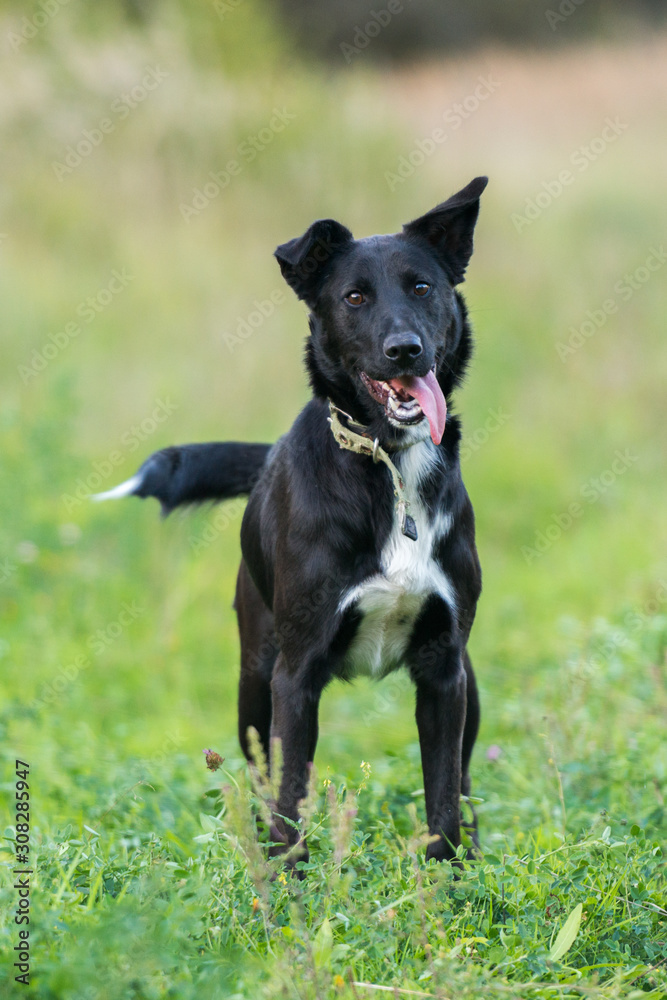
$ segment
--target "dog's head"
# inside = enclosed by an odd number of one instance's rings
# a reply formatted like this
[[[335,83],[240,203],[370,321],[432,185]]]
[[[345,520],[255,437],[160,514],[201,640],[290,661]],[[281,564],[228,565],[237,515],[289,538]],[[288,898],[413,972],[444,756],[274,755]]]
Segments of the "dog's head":
[[[303,235],[278,247],[275,253],[286,281],[311,310],[307,361],[315,394],[331,399],[382,438],[395,438],[407,429],[428,420],[432,439],[438,444],[445,429],[446,396],[460,380],[471,350],[464,303],[454,287],[463,281],[473,247],[473,233],[479,210],[479,199],[488,181],[481,176],[431,211],[403,227],[401,233],[355,240],[349,229],[334,220],[317,220]]]

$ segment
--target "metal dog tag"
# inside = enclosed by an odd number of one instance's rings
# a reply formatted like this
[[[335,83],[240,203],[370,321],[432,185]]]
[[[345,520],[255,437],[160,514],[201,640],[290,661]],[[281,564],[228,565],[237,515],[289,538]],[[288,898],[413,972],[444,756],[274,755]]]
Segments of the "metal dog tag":
[[[401,531],[407,537],[414,541],[418,540],[418,534],[416,525],[414,519],[407,512],[407,508],[405,502],[401,501],[398,505]]]

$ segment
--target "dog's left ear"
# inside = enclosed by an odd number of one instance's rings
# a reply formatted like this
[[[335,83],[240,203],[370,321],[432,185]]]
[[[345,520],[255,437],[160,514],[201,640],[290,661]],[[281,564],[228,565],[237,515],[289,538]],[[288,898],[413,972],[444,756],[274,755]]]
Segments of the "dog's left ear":
[[[346,227],[332,219],[315,221],[301,237],[290,240],[277,248],[274,254],[279,263],[284,278],[300,299],[304,300],[311,309],[315,308],[324,279],[329,270],[328,266],[336,255],[353,240],[353,235]]]
[[[437,253],[441,263],[449,274],[453,285],[458,284],[464,280],[465,271],[473,251],[473,234],[479,211],[479,199],[488,182],[488,177],[477,177],[460,191],[421,217],[405,225],[403,229],[406,234],[428,242]]]

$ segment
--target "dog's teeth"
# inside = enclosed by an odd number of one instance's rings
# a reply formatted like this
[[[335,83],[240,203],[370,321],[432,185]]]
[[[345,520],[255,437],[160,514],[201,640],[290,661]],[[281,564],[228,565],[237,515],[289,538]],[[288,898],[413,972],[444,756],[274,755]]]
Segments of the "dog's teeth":
[[[395,397],[389,397],[389,405],[393,412],[400,413],[407,415],[412,415],[418,406],[415,400],[403,401]]]

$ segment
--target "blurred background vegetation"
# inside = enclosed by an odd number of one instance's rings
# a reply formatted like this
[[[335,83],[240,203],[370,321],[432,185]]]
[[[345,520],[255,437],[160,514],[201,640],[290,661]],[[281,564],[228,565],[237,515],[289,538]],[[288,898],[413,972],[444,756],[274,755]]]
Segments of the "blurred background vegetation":
[[[471,645],[482,688],[484,723],[474,768],[486,836],[553,819],[548,796],[535,805],[526,775],[554,790],[544,733],[571,774],[564,793],[663,824],[665,764],[659,731],[665,714],[664,639],[666,589],[664,429],[667,417],[664,323],[667,121],[667,36],[661,29],[662,3],[412,3],[376,5],[248,0],[107,4],[43,0],[33,6],[0,3],[0,281],[2,306],[0,560],[5,746],[41,769],[36,817],[44,830],[102,815],[136,776],[159,783],[176,759],[191,796],[200,795],[200,748],[210,744],[241,767],[234,728],[238,649],[232,602],[238,556],[239,503],[160,520],[153,502],[95,506],[86,497],[129,476],[151,451],[171,443],[215,439],[273,440],[286,430],[309,395],[302,366],[306,313],[283,285],[271,251],[319,217],[337,217],[359,236],[395,230],[481,173],[490,174],[465,291],[477,337],[476,360],[457,404],[464,421],[464,476],[475,506],[485,586]],[[319,767],[355,773],[362,757],[376,764],[416,746],[409,686],[333,685],[323,702]],[[503,750],[494,774],[484,754],[491,744]]]
[[[448,0],[395,0],[401,16],[386,24],[386,30],[377,35],[372,58],[392,62],[475,49],[484,44],[498,43],[516,47],[536,46],[545,47],[585,39],[623,39],[630,35],[641,35],[664,23],[667,13],[661,0],[633,0],[629,3],[618,0],[514,0],[499,5],[491,0],[476,0],[463,4]],[[383,11],[393,9],[387,3],[369,4],[361,0],[324,0],[320,4],[308,0],[278,0],[288,33],[295,33],[305,50],[334,59],[339,57],[341,42],[378,15],[381,22]],[[570,19],[575,14],[565,33],[555,30]]]

